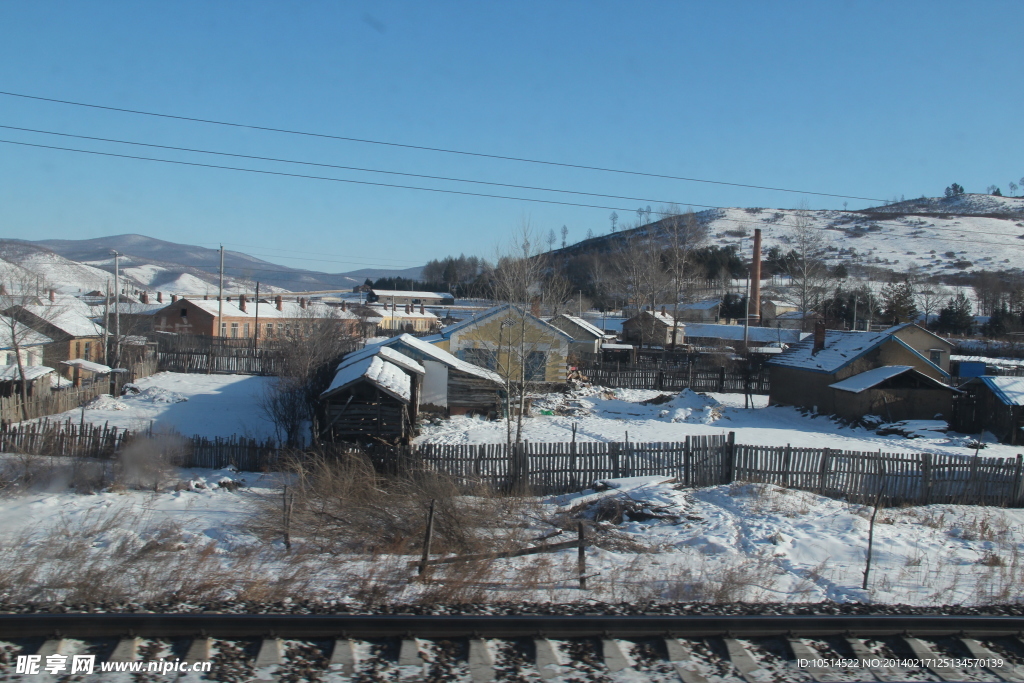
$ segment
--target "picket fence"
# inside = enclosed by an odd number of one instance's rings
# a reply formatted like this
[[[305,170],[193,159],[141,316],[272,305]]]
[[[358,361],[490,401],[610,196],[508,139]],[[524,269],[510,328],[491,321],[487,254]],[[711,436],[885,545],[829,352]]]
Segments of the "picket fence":
[[[392,448],[378,447],[365,452],[382,470],[425,469],[447,474],[462,486],[552,494],[578,491],[604,479],[657,475],[671,477],[689,488],[742,482],[769,483],[860,503],[870,503],[879,498],[884,505],[940,503],[1024,507],[1024,462],[1021,455],[1013,459],[955,456],[924,453],[911,454],[761,446],[736,444],[734,432],[727,435],[689,436],[684,441],[657,443],[609,442],[524,443],[510,448],[505,444],[427,444]],[[0,447],[4,452],[111,458],[141,436],[109,426],[82,425],[71,422],[19,425],[0,430]],[[156,441],[168,463],[183,467],[223,468],[231,466],[243,471],[273,471],[281,466],[282,449],[274,442],[234,437],[226,439],[186,438],[162,435]],[[365,453],[353,447],[341,447],[336,453]]]

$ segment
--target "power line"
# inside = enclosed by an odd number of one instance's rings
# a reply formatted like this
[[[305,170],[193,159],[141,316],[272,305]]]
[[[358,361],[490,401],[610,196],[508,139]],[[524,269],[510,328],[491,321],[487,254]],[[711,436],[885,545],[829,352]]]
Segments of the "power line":
[[[580,195],[604,198],[667,204],[679,203],[673,201],[634,197],[515,184],[441,176],[322,163],[224,152],[98,137],[73,134],[19,127],[0,124],[0,128],[28,132],[104,142],[230,157],[310,166],[343,170],[403,176],[408,177],[530,190]],[[709,205],[687,203],[687,205],[703,208],[720,208]]]
[[[457,190],[414,186],[302,174],[201,163],[122,154],[0,139],[0,143],[109,157],[148,161],[160,163],[288,177],[336,182],[388,188],[414,190],[474,197],[500,199],[557,205],[629,212],[636,209],[624,207],[588,204],[536,198],[519,197]],[[764,222],[760,221],[726,218],[722,217],[715,220],[745,225],[753,225],[764,227]],[[931,226],[932,230],[963,232],[963,229],[945,228]],[[948,241],[965,241],[983,244],[998,244],[948,238],[942,238]],[[723,209],[728,207],[687,204],[712,209]],[[674,215],[662,212],[653,212],[663,216]],[[1004,236],[1000,233],[983,233],[977,233]]]
[[[160,113],[64,100],[4,91],[0,91],[0,95],[126,113],[239,128],[353,142],[418,150],[551,166],[638,176],[771,191],[878,202],[886,201],[882,199],[792,189],[712,180],[645,172],[500,155],[375,140],[239,123]]]

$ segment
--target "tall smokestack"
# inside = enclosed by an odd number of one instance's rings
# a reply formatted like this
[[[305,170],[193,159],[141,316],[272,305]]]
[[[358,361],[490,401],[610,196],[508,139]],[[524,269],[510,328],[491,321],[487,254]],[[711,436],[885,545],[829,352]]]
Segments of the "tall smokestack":
[[[753,256],[751,270],[750,302],[748,302],[748,306],[749,326],[760,326],[760,291],[761,269],[761,228],[754,229],[753,248]]]

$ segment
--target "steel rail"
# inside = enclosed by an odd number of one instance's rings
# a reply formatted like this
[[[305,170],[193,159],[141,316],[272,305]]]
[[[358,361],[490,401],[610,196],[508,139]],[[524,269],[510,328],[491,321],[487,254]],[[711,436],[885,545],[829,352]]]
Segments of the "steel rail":
[[[550,637],[558,638],[607,637],[629,638],[658,636],[703,637],[825,636],[830,635],[875,636],[912,634],[918,636],[969,635],[974,637],[1020,635],[1024,630],[1024,617],[1002,616],[892,615],[652,615],[648,616],[586,615],[372,615],[290,614],[39,613],[0,615],[0,638],[60,637],[85,638],[124,636],[151,638],[189,637],[201,634],[217,638],[267,637],[300,638],[472,637],[493,638]]]

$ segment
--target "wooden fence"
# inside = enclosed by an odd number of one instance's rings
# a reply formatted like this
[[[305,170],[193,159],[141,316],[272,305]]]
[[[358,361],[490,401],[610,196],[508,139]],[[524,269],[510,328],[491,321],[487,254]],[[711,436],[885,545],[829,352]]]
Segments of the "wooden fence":
[[[287,355],[286,351],[293,342],[276,339],[261,340],[257,343],[250,339],[239,339],[212,337],[197,335],[157,335],[159,369],[168,371],[193,373],[268,375],[275,376],[281,374]],[[356,351],[360,344],[353,340],[345,352]]]
[[[689,436],[684,441],[651,443],[613,442],[524,443],[510,450],[505,444],[424,445],[396,448],[376,448],[367,453],[382,469],[425,468],[450,475],[462,486],[483,486],[503,490],[519,488],[543,494],[579,491],[599,480],[654,475],[674,477],[685,487],[700,487],[742,482],[770,483],[854,502],[871,503],[880,492],[884,505],[944,503],[1024,507],[1024,459],[965,457],[924,453],[910,454],[760,446],[736,444],[732,431],[727,435]],[[115,428],[66,422],[19,425],[0,430],[0,448],[3,452],[112,458],[138,435]],[[273,440],[184,438],[171,436],[158,443],[170,465],[218,469],[231,466],[243,471],[270,471],[281,468],[281,449]]]
[[[731,369],[724,366],[713,368],[693,365],[675,368],[661,368],[637,366],[633,365],[624,367],[611,363],[600,365],[579,365],[579,372],[594,384],[615,388],[645,389],[671,391],[680,391],[687,388],[697,391],[768,394],[770,389],[769,373],[766,369],[748,372],[743,369]]]

